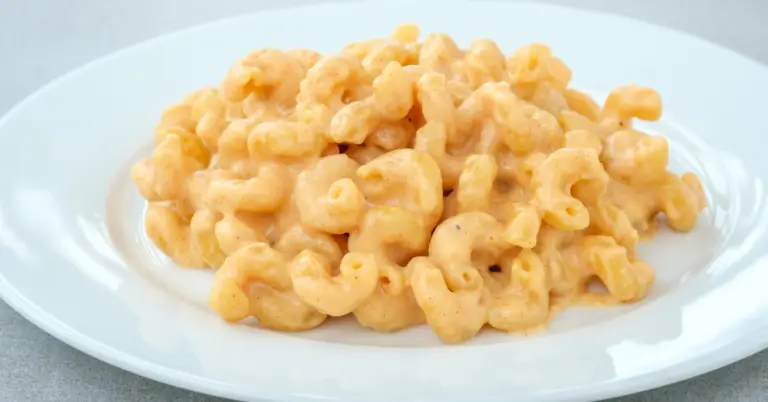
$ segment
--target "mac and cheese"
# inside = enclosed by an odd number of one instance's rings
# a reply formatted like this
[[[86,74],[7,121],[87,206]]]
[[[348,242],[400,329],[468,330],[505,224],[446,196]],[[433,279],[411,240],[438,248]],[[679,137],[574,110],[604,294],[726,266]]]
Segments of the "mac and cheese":
[[[529,44],[506,58],[494,42],[481,38],[462,51],[447,34],[430,34],[420,43],[418,27],[404,24],[387,37],[350,44],[339,54],[325,56],[309,50],[262,49],[236,62],[218,87],[198,90],[164,112],[155,132],[155,150],[132,168],[132,179],[147,202],[146,233],[159,249],[181,266],[216,268],[208,304],[226,321],[235,322],[253,315],[265,327],[288,331],[309,330],[332,316],[354,315],[363,326],[388,333],[427,322],[445,343],[462,342],[474,336],[486,325],[505,332],[523,333],[543,328],[561,306],[583,302],[610,304],[641,300],[654,281],[654,271],[636,255],[638,239],[652,235],[660,215],[676,231],[692,230],[706,202],[702,185],[693,173],[678,175],[667,171],[668,141],[633,128],[633,119],[658,120],[662,109],[659,93],[636,84],[616,88],[601,106],[585,93],[569,87],[572,71],[543,44]],[[596,279],[606,287],[603,293],[587,286]]]

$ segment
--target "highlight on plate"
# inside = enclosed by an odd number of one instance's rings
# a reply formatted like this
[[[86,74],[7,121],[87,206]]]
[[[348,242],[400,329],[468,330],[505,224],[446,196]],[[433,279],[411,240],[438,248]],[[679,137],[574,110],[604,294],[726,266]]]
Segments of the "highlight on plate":
[[[652,89],[631,84],[614,89],[601,107],[585,93],[568,87],[572,72],[545,44],[529,44],[506,57],[492,40],[478,39],[462,50],[445,34],[429,34],[421,41],[418,27],[402,24],[389,37],[350,43],[337,55],[323,55],[307,49],[254,51],[235,63],[218,87],[198,90],[164,111],[157,127],[153,154],[132,167],[131,177],[148,204],[144,227],[155,245],[180,266],[216,269],[208,303],[225,321],[235,322],[254,315],[263,327],[287,331],[310,330],[330,317],[352,314],[362,326],[386,333],[427,323],[445,343],[463,342],[487,326],[515,334],[543,329],[557,311],[574,304],[609,305],[642,300],[654,282],[654,270],[636,256],[638,239],[653,235],[659,215],[673,230],[690,231],[707,202],[697,176],[668,172],[668,141],[631,128],[633,119],[658,120],[662,110],[660,95]],[[588,284],[597,278],[607,292],[591,292]]]

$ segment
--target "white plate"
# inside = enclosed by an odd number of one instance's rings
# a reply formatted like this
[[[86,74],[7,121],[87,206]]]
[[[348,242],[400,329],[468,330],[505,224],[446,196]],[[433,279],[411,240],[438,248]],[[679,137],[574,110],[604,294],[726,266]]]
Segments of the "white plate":
[[[197,391],[246,400],[306,401],[320,399],[351,401],[538,401],[589,400],[638,391],[703,373],[756,352],[768,345],[768,235],[766,134],[762,120],[768,100],[768,69],[736,54],[684,34],[622,18],[555,7],[522,4],[385,1],[282,10],[213,23],[153,40],[90,64],[55,81],[20,104],[0,121],[0,185],[0,295],[15,309],[54,336],[98,358],[141,375]],[[204,304],[211,273],[176,269],[150,247],[140,228],[142,202],[127,178],[127,166],[148,152],[152,129],[162,109],[195,88],[218,83],[230,64],[253,48],[306,46],[329,53],[352,40],[383,35],[403,20],[419,22],[426,31],[448,31],[462,44],[475,37],[493,37],[506,52],[531,41],[547,42],[574,69],[574,85],[602,95],[617,85],[635,82],[659,89],[666,105],[663,120],[643,128],[670,137],[675,169],[691,169],[703,178],[710,204],[696,231],[686,235],[663,233],[641,252],[658,270],[658,282],[645,302],[621,308],[566,311],[553,322],[550,333],[528,338],[510,337],[488,332],[459,347],[442,345],[426,327],[394,335],[375,334],[342,322],[303,334],[283,334],[221,322]]]

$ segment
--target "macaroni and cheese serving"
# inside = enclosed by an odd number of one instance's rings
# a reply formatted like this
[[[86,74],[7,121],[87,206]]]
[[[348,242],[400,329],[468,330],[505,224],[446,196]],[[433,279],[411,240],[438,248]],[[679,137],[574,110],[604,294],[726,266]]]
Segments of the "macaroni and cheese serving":
[[[510,333],[525,333],[545,327],[554,313],[569,305],[630,303],[644,298],[654,281],[654,270],[636,256],[638,240],[653,234],[660,216],[675,231],[692,230],[706,202],[701,183],[693,173],[678,175],[667,171],[668,141],[633,128],[633,119],[659,120],[662,107],[658,92],[635,84],[616,88],[601,106],[583,92],[569,87],[572,71],[543,44],[531,44],[506,57],[494,42],[480,38],[461,50],[447,34],[430,34],[420,42],[418,27],[404,24],[388,37],[352,43],[336,55],[322,55],[310,50],[258,49],[233,65],[219,87],[199,89],[165,111],[156,129],[153,155],[132,167],[131,176],[148,205],[145,218],[146,232],[156,246],[181,266],[216,269],[208,303],[225,321],[234,322],[254,316],[262,326],[285,331],[309,330],[329,318],[352,314],[362,326],[387,333],[427,322],[445,343],[465,342],[486,325]],[[595,279],[603,283],[605,291],[590,290]]]

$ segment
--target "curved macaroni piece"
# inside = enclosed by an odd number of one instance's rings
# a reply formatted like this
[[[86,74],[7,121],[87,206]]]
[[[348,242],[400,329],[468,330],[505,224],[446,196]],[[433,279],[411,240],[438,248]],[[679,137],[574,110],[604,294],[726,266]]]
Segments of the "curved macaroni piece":
[[[380,124],[366,139],[366,144],[374,146],[386,151],[390,151],[403,148],[407,148],[413,140],[416,130],[412,123],[406,119],[395,122],[388,122]]]
[[[551,114],[529,103],[520,101],[510,92],[500,92],[495,97],[493,117],[498,126],[503,143],[516,155],[526,155],[537,149],[546,151],[553,150],[562,146],[563,138],[563,132],[556,118]]]
[[[359,60],[346,56],[325,56],[318,61],[307,73],[300,85],[300,90],[296,98],[299,105],[321,105],[333,114],[342,108],[346,103],[347,97],[360,86],[366,84],[368,77]]]
[[[656,226],[655,217],[660,210],[659,201],[660,194],[659,189],[645,186],[633,186],[617,180],[611,180],[608,190],[607,196],[608,200],[618,208],[623,211],[629,220],[633,228],[637,230],[640,236],[652,234]]]
[[[594,122],[598,121],[600,116],[601,110],[600,106],[587,94],[583,92],[567,87],[563,93],[568,107],[575,112]]]
[[[381,206],[375,206],[368,210],[360,224],[357,231],[350,233],[348,246],[350,252],[371,253],[380,258],[390,261],[389,266],[408,260],[411,256],[424,252],[427,248],[429,240],[429,231],[418,214],[397,207]]]
[[[391,267],[386,274],[386,283],[382,285],[381,280],[377,289],[354,310],[354,315],[360,325],[378,332],[395,332],[416,325],[422,324],[426,321],[424,313],[417,303],[412,290],[408,284],[408,278],[400,271]]]
[[[239,321],[252,314],[258,318],[261,324],[267,327],[284,330],[306,330],[320,325],[327,316],[303,303],[291,289],[291,279],[285,267],[288,263],[285,257],[265,243],[254,243],[240,249],[226,259],[216,274],[209,297],[209,305],[225,320],[231,322]]]
[[[506,69],[506,63],[505,56],[494,42],[488,39],[478,39],[472,41],[464,56],[465,62],[464,77],[470,89],[475,89],[488,82],[495,82],[502,81],[505,75]]]
[[[508,121],[509,129],[513,135],[507,135],[504,139],[508,147],[514,152],[521,152],[525,148],[521,149],[516,145],[518,140],[527,136],[537,139],[536,144],[538,150],[548,151],[556,149],[562,146],[563,142],[563,132],[556,118],[551,114],[531,104],[523,103],[520,110],[524,119],[528,121],[520,120],[520,115],[512,115],[513,119]]]
[[[495,261],[506,250],[512,245],[504,241],[504,228],[495,218],[484,212],[466,212],[449,218],[439,224],[433,233],[429,245],[429,257],[442,271],[449,289],[455,291],[470,289],[475,289],[483,282],[473,262],[474,254],[481,253],[490,261]]]
[[[220,248],[215,231],[217,225],[221,218],[221,216],[207,209],[202,209],[195,212],[190,222],[191,244],[192,249],[200,256],[208,267],[219,268],[228,255]]]
[[[143,197],[150,201],[177,200],[185,197],[186,185],[194,171],[204,168],[198,161],[187,156],[183,151],[180,136],[172,134],[165,137],[163,141],[157,145],[150,158],[141,161],[132,166],[130,175]]]
[[[220,93],[217,89],[210,88],[199,91],[198,95],[192,104],[190,113],[192,121],[196,122],[194,131],[208,150],[213,153],[217,152],[219,138],[230,122],[226,119],[226,105]]]
[[[533,329],[537,326],[545,324],[549,316],[549,287],[546,268],[537,254],[530,250],[522,250],[511,263],[509,271],[510,283],[503,292],[493,297],[488,310],[488,323],[495,328],[509,332]]]
[[[217,167],[228,168],[231,164],[249,157],[248,142],[249,135],[253,129],[260,121],[252,117],[247,119],[239,119],[232,121],[226,129],[222,133],[218,141],[218,151],[216,163]]]
[[[208,165],[211,159],[211,153],[203,142],[201,138],[191,131],[185,131],[177,129],[167,129],[159,128],[155,133],[155,147],[158,148],[170,136],[176,136],[179,140],[181,148],[181,153],[187,157],[195,161],[200,165],[204,167]]]
[[[420,307],[424,312],[427,322],[444,342],[451,343],[458,343],[475,336],[487,321],[488,307],[490,296],[489,292],[480,281],[479,286],[469,289],[452,291],[443,276],[442,272],[428,259],[424,257],[418,257],[413,259],[409,265],[412,269],[411,282],[416,300]]]
[[[214,231],[219,248],[227,255],[232,255],[241,248],[252,243],[267,243],[268,241],[263,232],[232,215],[225,215],[222,219],[217,222],[215,226]]]
[[[588,132],[596,136],[602,140],[604,140],[610,135],[612,131],[596,122],[574,111],[565,110],[560,113],[559,120],[561,125],[566,132],[572,131],[583,130]]]
[[[544,44],[532,43],[518,49],[507,61],[507,69],[508,79],[515,89],[519,96],[529,99],[538,84],[546,82],[550,83],[560,90],[564,90],[571,80],[572,72],[561,60],[553,56],[550,48]]]
[[[447,141],[447,129],[445,123],[441,121],[429,121],[415,133],[414,149],[427,154],[438,164],[441,173],[443,189],[450,190],[455,188],[465,162],[465,158],[453,156],[447,153],[446,149]]]
[[[636,300],[643,298],[654,281],[654,272],[652,268],[642,261],[632,261],[628,258],[626,249],[618,245],[612,237],[604,236],[587,236],[581,242],[580,249],[582,256],[607,288],[611,295],[624,302]]]
[[[384,42],[372,48],[362,61],[362,65],[370,77],[381,77],[387,74],[387,70],[393,63],[399,65],[408,65],[411,58],[411,54],[403,44],[396,42]]]
[[[303,302],[292,289],[281,291],[258,282],[252,285],[248,290],[249,314],[257,318],[262,326],[276,330],[289,332],[310,330],[320,325],[326,320],[327,315],[321,313],[312,307]]]
[[[456,144],[462,140],[458,136],[456,117],[453,100],[446,84],[446,79],[444,75],[436,73],[424,73],[418,80],[416,84],[417,94],[418,101],[420,105],[422,114],[426,122],[442,122],[445,127],[447,138],[447,143],[452,144]]]
[[[377,112],[379,118],[388,121],[396,121],[405,118],[413,106],[414,101],[412,77],[404,70],[400,63],[396,62],[391,62],[386,66],[378,77],[373,82],[373,94],[371,100]]]
[[[468,157],[465,162],[464,168],[459,178],[458,185],[456,191],[459,212],[467,212],[487,210],[489,206],[494,182],[497,175],[497,167],[495,159],[492,156],[479,154]]]
[[[327,145],[321,133],[313,132],[309,126],[303,123],[280,121],[259,123],[248,136],[247,144],[250,155],[254,158],[267,156],[292,158],[313,157],[319,156]]]
[[[586,228],[590,221],[589,213],[586,206],[575,196],[571,194],[575,184],[583,187],[584,191],[576,192],[593,197],[598,196],[604,192],[609,179],[602,166],[595,152],[590,149],[576,149],[562,148],[550,154],[544,162],[533,174],[531,185],[538,206],[544,213],[544,220],[553,227],[563,230],[580,230]]]
[[[305,62],[295,54],[288,53],[275,49],[267,48],[253,52],[239,61],[231,68],[221,84],[221,91],[229,102],[240,102],[252,95],[261,99],[269,99],[272,103],[281,105],[285,107],[291,107],[295,105],[296,97],[299,92],[300,84],[306,75]]]
[[[374,103],[365,101],[356,101],[345,106],[334,115],[330,123],[330,127],[327,135],[329,140],[337,143],[362,144],[379,123],[380,119]]]
[[[213,210],[228,214],[233,214],[237,211],[245,211],[265,213],[277,210],[283,201],[286,192],[283,168],[277,165],[267,164],[259,168],[258,175],[252,178],[244,180],[238,179],[224,179],[211,181],[204,196],[204,202]]]
[[[310,250],[305,250],[298,254],[291,263],[290,272],[294,290],[304,302],[325,314],[332,316],[343,316],[353,311],[368,297],[376,290],[379,276],[379,271],[373,256],[369,254],[349,253],[342,258],[339,275],[331,276],[331,265],[327,258]]]
[[[607,235],[612,237],[619,244],[625,248],[631,257],[634,256],[635,250],[639,240],[639,233],[633,226],[626,212],[618,207],[607,199],[600,198],[595,204],[589,206],[589,211],[591,219],[591,231],[597,234]]]
[[[503,232],[503,239],[508,243],[526,249],[530,249],[536,246],[542,219],[541,214],[536,206],[526,202],[518,202],[513,205],[509,220]]]
[[[455,42],[447,34],[433,33],[426,36],[423,42],[419,56],[419,64],[428,70],[432,70],[440,74],[449,75],[453,72],[453,65],[462,55]]]
[[[701,186],[696,177],[691,174],[685,175],[682,179],[674,174],[670,173],[665,175],[664,183],[660,190],[660,208],[666,216],[668,225],[674,229],[680,231],[690,231],[696,224],[699,212],[706,206],[706,201],[701,190]]]
[[[509,101],[517,101],[517,98],[511,93],[511,89],[508,83],[504,82],[490,82],[482,85],[470,93],[462,103],[455,109],[456,113],[456,123],[458,132],[463,133],[463,137],[459,137],[449,142],[449,146],[454,147],[458,145],[467,137],[471,137],[482,129],[482,123],[490,116],[494,115],[496,105],[507,103]]]
[[[609,129],[618,130],[631,127],[631,118],[637,118],[647,121],[655,121],[660,118],[662,111],[662,104],[660,95],[653,89],[636,85],[629,85],[616,88],[609,94],[605,102],[601,115],[601,124]]]
[[[361,219],[365,204],[365,199],[355,183],[356,172],[359,167],[357,163],[345,155],[341,154],[323,158],[313,167],[301,173],[298,177],[294,193],[294,198],[301,217],[301,221],[304,226],[317,230],[335,234],[341,234],[353,231]]]
[[[182,102],[167,108],[163,113],[155,131],[155,145],[160,144],[168,134],[174,134],[181,137],[184,153],[197,160],[203,165],[207,165],[212,152],[216,152],[216,141],[228,124],[226,117],[226,106],[218,90],[211,88],[205,88],[194,92],[185,97]]]
[[[253,282],[263,282],[268,286],[275,287],[278,291],[291,288],[290,277],[282,271],[287,262],[283,256],[265,243],[253,243],[238,250],[227,258],[216,274],[209,298],[209,305],[224,319],[232,322],[241,320],[247,317],[250,311],[247,289]]]
[[[162,142],[163,137],[158,137],[170,132],[194,133],[195,125],[198,123],[192,117],[192,105],[202,93],[206,91],[204,88],[193,92],[185,96],[181,102],[172,105],[163,110],[159,121],[155,129],[155,143]]]
[[[417,25],[409,23],[405,23],[395,28],[390,35],[390,40],[400,43],[407,44],[412,43],[417,41],[420,35],[420,30]]]
[[[237,179],[239,176],[234,172],[230,170],[216,169],[210,168],[203,170],[199,170],[193,173],[187,184],[185,204],[189,206],[191,213],[201,209],[208,209],[205,200],[205,196],[209,188],[212,181],[218,180]]]
[[[173,134],[180,137],[183,153],[196,160],[203,165],[207,165],[211,157],[211,151],[204,140],[210,135],[216,135],[215,131],[222,129],[227,124],[223,108],[223,102],[219,98],[218,93],[215,89],[207,88],[192,93],[187,96],[179,103],[164,110],[158,124],[155,129],[154,140],[156,146],[163,142],[166,136]]]
[[[419,215],[399,208],[384,206],[376,206],[367,211],[358,231],[350,233],[348,245],[350,253],[368,253],[374,255],[379,271],[379,285],[375,292],[354,311],[357,320],[364,326],[382,332],[390,332],[423,322],[424,318],[423,314],[416,304],[411,291],[399,265],[406,262],[412,257],[426,251],[429,239],[429,232]]]
[[[145,215],[145,230],[148,236],[152,241],[162,252],[170,257],[179,265],[186,267],[201,267],[205,266],[205,262],[199,254],[195,253],[190,244],[190,232],[189,223],[183,220],[170,204],[166,203],[162,203],[150,202]]]
[[[640,185],[659,184],[665,180],[669,155],[669,146],[667,140],[661,137],[651,136],[635,130],[622,130],[614,133],[607,138],[604,150],[601,156],[605,169],[613,178],[632,185]]]
[[[379,125],[389,122],[396,122],[406,117],[412,108],[414,101],[412,86],[413,84],[411,75],[403,69],[399,63],[393,61],[386,66],[378,77],[373,82],[373,93],[369,98],[347,104],[333,116],[328,133],[328,139],[339,143],[362,144]]]
[[[427,154],[410,149],[400,149],[385,154],[360,167],[357,172],[360,182],[360,188],[368,201],[377,204],[386,204],[388,200],[393,201],[403,206],[406,210],[412,211],[421,215],[426,227],[431,228],[440,217],[443,211],[442,184],[440,170],[435,161]]]
[[[275,249],[281,252],[288,258],[292,258],[305,250],[309,250],[326,258],[333,267],[338,267],[342,258],[342,252],[337,242],[332,236],[325,233],[308,230],[300,225],[296,224],[285,231],[275,245]]]

